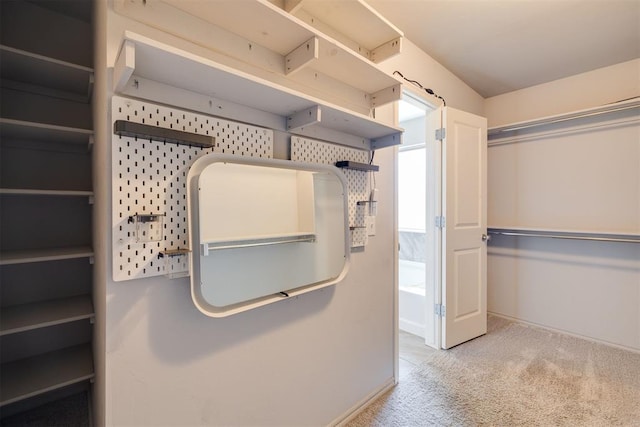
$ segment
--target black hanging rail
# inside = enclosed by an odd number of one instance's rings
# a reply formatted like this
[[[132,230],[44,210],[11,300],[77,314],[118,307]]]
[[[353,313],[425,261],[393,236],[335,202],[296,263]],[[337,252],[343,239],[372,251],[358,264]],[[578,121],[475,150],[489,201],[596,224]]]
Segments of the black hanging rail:
[[[215,143],[215,137],[206,135],[198,134],[155,126],[137,123],[124,120],[116,120],[114,124],[114,133],[119,136],[134,137],[150,140],[202,147],[213,147]]]

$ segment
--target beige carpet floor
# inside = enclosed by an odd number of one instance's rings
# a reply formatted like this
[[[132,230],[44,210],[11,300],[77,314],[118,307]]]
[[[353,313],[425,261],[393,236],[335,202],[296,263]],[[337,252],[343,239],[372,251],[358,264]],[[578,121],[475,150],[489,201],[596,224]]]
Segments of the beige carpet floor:
[[[421,338],[401,332],[399,384],[369,406],[346,425],[350,427],[371,426],[574,426],[640,426],[640,354],[630,352],[490,316],[488,334],[446,351],[437,351],[424,346]]]

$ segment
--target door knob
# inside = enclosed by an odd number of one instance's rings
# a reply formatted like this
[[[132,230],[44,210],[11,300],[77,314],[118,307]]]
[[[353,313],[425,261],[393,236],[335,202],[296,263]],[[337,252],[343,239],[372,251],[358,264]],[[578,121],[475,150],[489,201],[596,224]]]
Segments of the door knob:
[[[485,242],[489,241],[491,240],[491,236],[490,236],[486,234],[482,234],[482,241]]]

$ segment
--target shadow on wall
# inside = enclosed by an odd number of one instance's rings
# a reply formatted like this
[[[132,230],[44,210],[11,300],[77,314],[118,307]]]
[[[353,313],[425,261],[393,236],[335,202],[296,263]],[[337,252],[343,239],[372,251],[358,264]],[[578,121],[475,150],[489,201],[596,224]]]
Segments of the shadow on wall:
[[[252,340],[259,336],[266,336],[294,322],[298,322],[325,309],[333,298],[335,285],[261,307],[222,318],[211,318],[200,312],[192,302],[188,278],[170,280],[162,278],[138,279],[134,282],[116,282],[110,286],[116,291],[107,297],[110,317],[118,320],[109,326],[109,340],[107,352],[116,352],[123,342],[139,335],[131,332],[138,328],[148,328],[148,344],[155,355],[163,362],[181,364],[200,359]]]

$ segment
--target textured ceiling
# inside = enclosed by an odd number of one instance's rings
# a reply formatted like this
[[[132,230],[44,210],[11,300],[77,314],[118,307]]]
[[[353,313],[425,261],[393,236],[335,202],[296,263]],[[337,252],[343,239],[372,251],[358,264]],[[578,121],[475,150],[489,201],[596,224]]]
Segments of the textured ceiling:
[[[484,97],[489,97],[637,58],[640,58],[640,0],[366,0],[369,4],[405,33],[405,37],[418,46],[464,81]]]

